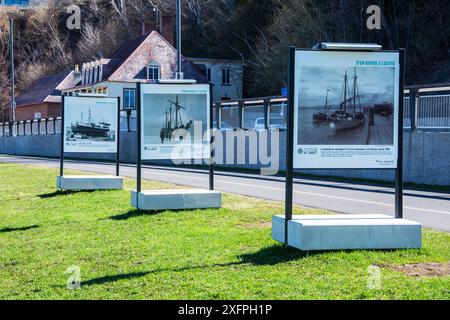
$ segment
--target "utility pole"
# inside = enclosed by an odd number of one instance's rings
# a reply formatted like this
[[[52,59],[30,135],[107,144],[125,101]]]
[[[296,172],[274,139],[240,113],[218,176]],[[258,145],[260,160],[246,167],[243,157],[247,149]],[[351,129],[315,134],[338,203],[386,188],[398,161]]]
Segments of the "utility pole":
[[[15,105],[15,90],[14,69],[14,26],[13,15],[9,13],[10,33],[10,67],[11,89],[11,106],[12,118],[12,122],[16,122]]]
[[[182,79],[184,78],[182,70],[181,46],[181,0],[176,0],[176,28],[177,48],[177,68],[176,79]]]

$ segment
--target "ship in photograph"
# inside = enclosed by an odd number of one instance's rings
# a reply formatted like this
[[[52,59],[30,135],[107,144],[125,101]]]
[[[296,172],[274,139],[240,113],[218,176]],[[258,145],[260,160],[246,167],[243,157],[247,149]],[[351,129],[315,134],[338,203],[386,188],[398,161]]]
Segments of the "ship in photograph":
[[[325,103],[324,112],[320,112],[313,114],[313,122],[318,125],[332,121],[328,111],[328,96],[330,92],[330,91],[328,88],[326,94],[326,99]]]
[[[340,103],[339,108],[330,116],[331,120],[330,128],[337,130],[335,131],[354,129],[358,128],[365,124],[365,116],[361,109],[361,104],[359,100],[359,91],[357,81],[358,77],[356,73],[356,67],[355,70],[353,80],[353,94],[349,94],[350,88],[348,82],[348,72],[345,73],[343,91],[343,102]],[[359,111],[357,111],[356,104],[358,98]]]
[[[175,100],[176,101],[168,100],[169,104],[166,110],[165,121],[163,126],[160,132],[161,143],[164,143],[166,141],[183,141],[188,131],[192,128],[193,124],[193,120],[183,121],[183,116],[185,116],[185,112],[186,108],[181,105],[180,106],[178,94]],[[181,132],[176,130],[185,130],[185,133],[177,137],[174,136],[174,132]]]
[[[68,132],[67,139],[70,140],[74,140],[94,138],[107,139],[111,136],[111,123],[101,122],[97,123],[92,114],[91,108],[89,110],[89,114],[88,118],[85,122],[83,118],[83,113],[81,113],[81,119],[76,122],[71,124],[70,129]]]

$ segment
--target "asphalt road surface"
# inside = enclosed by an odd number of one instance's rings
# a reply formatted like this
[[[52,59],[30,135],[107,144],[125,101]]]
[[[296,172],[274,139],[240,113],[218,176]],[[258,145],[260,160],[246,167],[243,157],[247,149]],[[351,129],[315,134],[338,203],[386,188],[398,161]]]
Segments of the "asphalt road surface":
[[[343,182],[336,182],[308,179],[294,179],[294,202],[307,207],[324,209],[343,214],[384,214],[394,216],[394,188]],[[404,197],[404,218],[419,222],[427,227],[450,232],[450,193],[409,190],[405,190]],[[232,173],[226,172],[216,172],[215,179],[215,190],[273,200],[284,201],[284,179],[280,177],[264,177],[253,174]],[[193,187],[208,188],[208,171],[201,170],[148,166],[144,166],[142,172],[143,179],[160,181]],[[83,161],[75,161],[65,160],[65,168],[105,174],[115,174],[115,164]],[[43,166],[55,168],[59,167],[59,160],[53,159],[7,156],[0,156],[0,162]],[[132,165],[122,165],[121,176],[136,178],[136,168]],[[282,214],[282,212],[274,212],[274,214]]]

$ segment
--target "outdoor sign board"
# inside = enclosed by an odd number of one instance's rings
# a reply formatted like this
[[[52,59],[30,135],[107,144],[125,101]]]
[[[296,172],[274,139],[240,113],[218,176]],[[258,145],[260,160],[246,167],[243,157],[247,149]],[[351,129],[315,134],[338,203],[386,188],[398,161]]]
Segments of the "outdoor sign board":
[[[64,152],[73,153],[117,153],[119,126],[118,122],[119,116],[119,103],[117,98],[89,97],[80,97],[64,96],[63,130]]]
[[[201,159],[209,159],[211,150],[210,141],[210,86],[206,84],[142,84],[140,89],[141,99],[141,132],[141,160],[164,160]]]
[[[293,131],[294,137],[293,168],[300,169],[396,169],[398,164],[400,89],[400,55],[398,51],[333,51],[296,49],[295,53],[294,74],[294,124]]]

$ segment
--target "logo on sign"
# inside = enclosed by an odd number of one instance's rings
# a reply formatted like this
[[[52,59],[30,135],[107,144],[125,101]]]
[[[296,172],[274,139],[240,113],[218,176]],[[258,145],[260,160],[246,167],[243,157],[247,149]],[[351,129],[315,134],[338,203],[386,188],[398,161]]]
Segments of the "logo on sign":
[[[302,155],[316,155],[318,153],[318,149],[316,148],[300,148],[298,151],[299,154]]]

